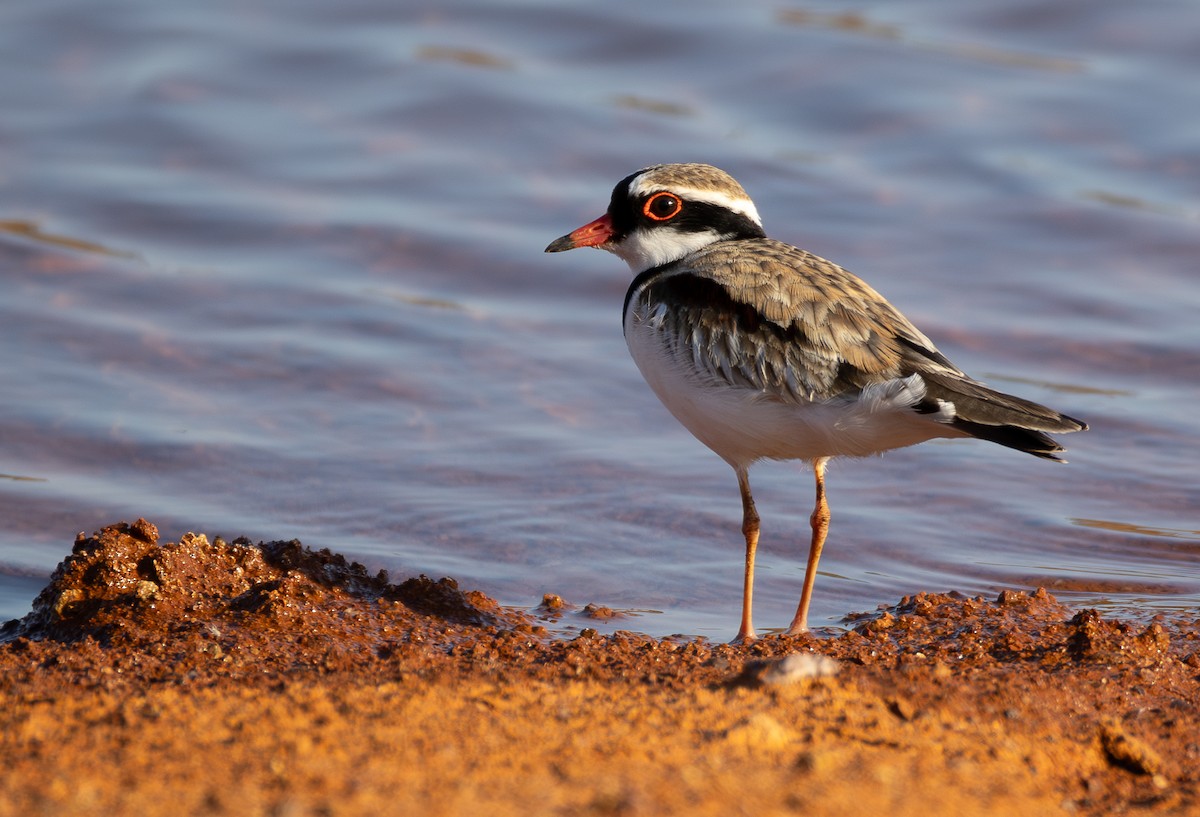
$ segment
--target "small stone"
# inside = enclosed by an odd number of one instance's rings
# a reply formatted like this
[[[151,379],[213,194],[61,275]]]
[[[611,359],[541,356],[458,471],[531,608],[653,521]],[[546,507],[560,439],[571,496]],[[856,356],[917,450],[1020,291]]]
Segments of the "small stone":
[[[1126,733],[1121,724],[1116,721],[1108,721],[1100,727],[1100,742],[1105,753],[1112,763],[1135,773],[1150,775],[1159,775],[1162,770],[1162,760],[1158,753],[1143,741]]]
[[[583,615],[592,619],[603,620],[614,618],[618,615],[613,609],[608,607],[590,603],[581,610]]]
[[[886,703],[890,711],[899,718],[904,721],[911,721],[915,717],[917,712],[916,708],[912,702],[899,696],[886,698]]]
[[[130,527],[130,534],[134,537],[149,544],[156,544],[159,537],[159,532],[156,526],[143,518],[138,518]]]
[[[179,544],[187,547],[198,548],[207,548],[209,544],[206,534],[202,533],[198,534],[191,532],[187,532],[181,536]]]
[[[868,623],[865,627],[866,631],[874,633],[884,632],[893,628],[897,622],[896,618],[888,611],[884,611],[878,618]]]
[[[793,733],[769,715],[758,713],[748,718],[726,732],[725,738],[731,745],[756,749],[784,749],[791,743],[794,737]]]
[[[997,598],[997,604],[1003,606],[1009,606],[1019,604],[1029,599],[1026,594],[1020,591],[1007,589],[1000,592]]]
[[[827,656],[811,653],[793,653],[778,659],[767,659],[748,662],[739,676],[733,679],[732,684],[756,687],[767,685],[784,685],[810,679],[834,676],[840,669],[839,662]]]
[[[53,617],[57,620],[64,618],[69,606],[84,599],[84,594],[79,588],[69,588],[60,593],[54,601],[51,609]]]
[[[1169,650],[1170,639],[1160,624],[1156,622],[1150,624],[1145,630],[1136,637],[1136,642],[1143,651],[1160,655],[1164,654]]]

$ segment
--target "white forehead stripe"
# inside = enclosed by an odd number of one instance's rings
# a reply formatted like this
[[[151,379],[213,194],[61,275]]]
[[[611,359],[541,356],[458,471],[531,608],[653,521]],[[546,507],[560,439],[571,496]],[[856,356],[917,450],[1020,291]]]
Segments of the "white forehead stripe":
[[[651,195],[656,192],[665,191],[675,193],[686,200],[707,202],[745,216],[761,227],[762,223],[753,201],[744,194],[734,195],[725,191],[714,189],[702,189],[683,184],[666,184],[647,178],[653,174],[645,174],[637,178],[630,186],[630,197],[636,199]]]

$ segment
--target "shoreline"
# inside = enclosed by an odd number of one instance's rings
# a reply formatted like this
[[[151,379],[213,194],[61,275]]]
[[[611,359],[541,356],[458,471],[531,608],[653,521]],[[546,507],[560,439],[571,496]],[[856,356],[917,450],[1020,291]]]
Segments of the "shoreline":
[[[312,552],[297,542],[225,542],[191,534],[160,546],[154,525],[141,519],[79,538],[26,618],[5,625],[0,650],[0,732],[4,761],[0,814],[160,814],[586,814],[877,813],[958,815],[1188,813],[1200,807],[1200,640],[1197,621],[1184,616],[1134,624],[1063,606],[1047,593],[1004,592],[995,600],[920,593],[863,620],[838,638],[769,636],[749,646],[586,632],[571,640],[551,640],[538,620],[446,580],[421,577],[395,583],[327,551]]]

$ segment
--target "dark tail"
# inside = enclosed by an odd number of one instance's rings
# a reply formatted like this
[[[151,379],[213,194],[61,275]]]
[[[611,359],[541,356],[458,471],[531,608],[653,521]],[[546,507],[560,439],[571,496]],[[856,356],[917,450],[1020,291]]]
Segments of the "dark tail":
[[[939,373],[921,372],[927,388],[927,400],[954,403],[956,416],[951,425],[971,436],[1050,460],[1063,461],[1058,455],[1066,449],[1044,432],[1067,433],[1089,429],[1086,423],[1031,401],[995,391],[980,383]]]
[[[956,419],[951,425],[974,437],[1057,462],[1067,462],[1058,455],[1066,450],[1063,446],[1047,435],[1038,431],[1011,425],[993,426]],[[1085,424],[1078,430],[1086,430]]]

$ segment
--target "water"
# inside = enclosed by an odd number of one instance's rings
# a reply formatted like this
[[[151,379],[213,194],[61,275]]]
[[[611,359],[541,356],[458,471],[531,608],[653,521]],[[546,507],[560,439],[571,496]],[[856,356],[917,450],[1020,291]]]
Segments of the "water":
[[[1200,200],[1200,55],[1190,2],[874,3],[661,2],[321,3],[305,0],[205,4],[12,0],[0,10],[0,277],[0,618],[21,616],[77,532],[145,515],[171,540],[189,530],[259,539],[298,538],[398,574],[451,575],[514,606],[534,606],[544,592],[639,612],[613,625],[658,634],[733,635],[740,598],[740,508],[732,471],[675,424],[641,381],[621,341],[619,309],[629,275],[619,260],[598,252],[543,255],[548,241],[600,214],[617,179],[654,161],[708,161],[730,170],[751,192],[771,234],[836,260],[872,282],[973,375],[1090,421],[1093,431],[1066,438],[1072,464],[1063,468],[982,443],[935,443],[829,469],[833,524],[811,615],[817,627],[921,589],[983,593],[1048,584],[1062,599],[1139,617],[1200,602],[1196,386],[1200,379]],[[766,463],[751,474],[764,524],[756,616],[759,626],[786,625],[802,578],[812,480],[800,465]]]

